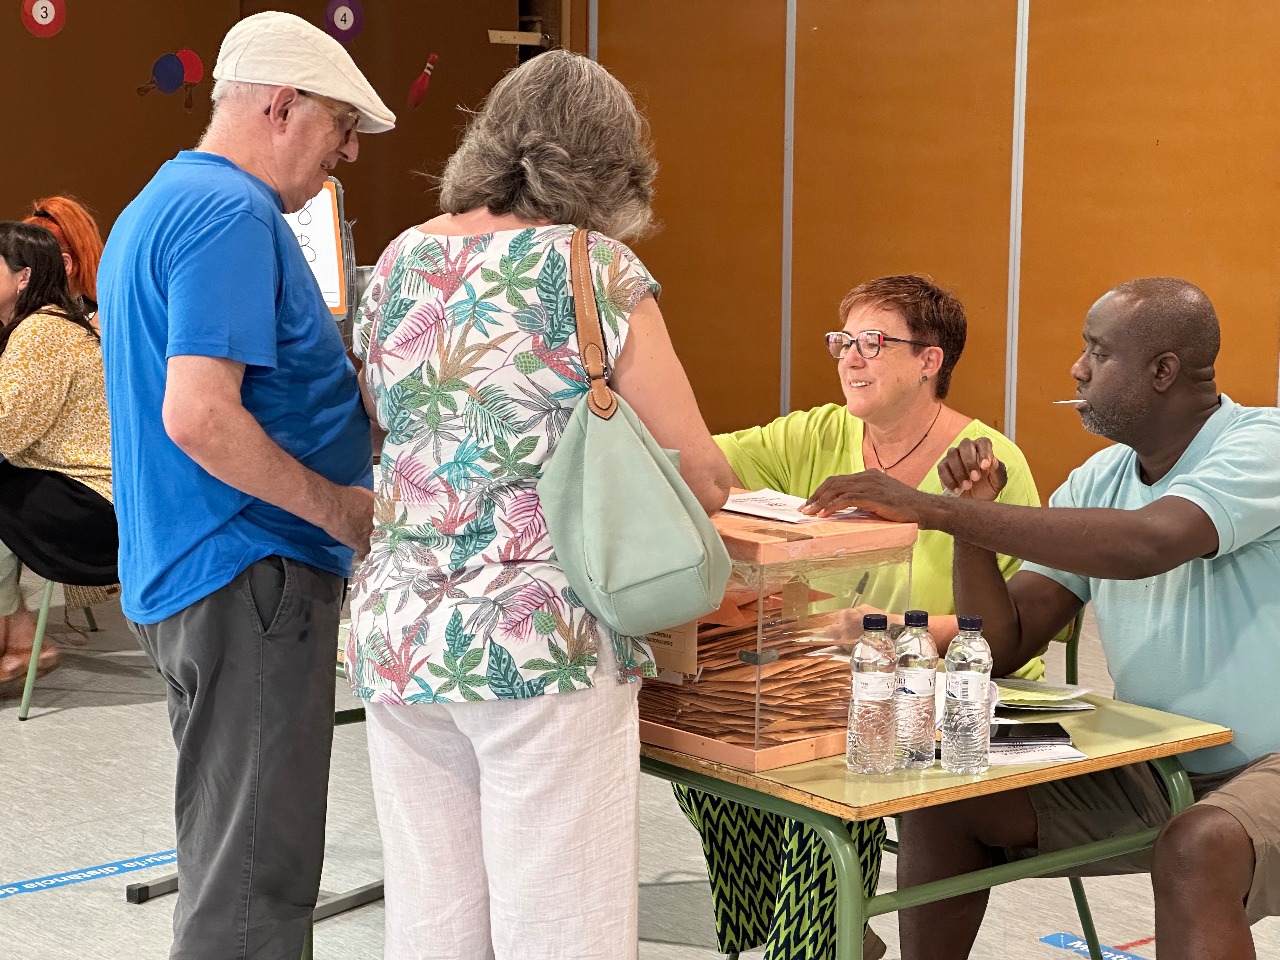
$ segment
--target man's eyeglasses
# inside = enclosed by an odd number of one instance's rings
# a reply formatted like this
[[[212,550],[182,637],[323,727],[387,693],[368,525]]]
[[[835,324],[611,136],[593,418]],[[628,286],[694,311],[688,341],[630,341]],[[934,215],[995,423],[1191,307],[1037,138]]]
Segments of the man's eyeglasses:
[[[840,331],[827,332],[824,336],[831,356],[838,360],[844,358],[851,347],[856,347],[858,354],[865,359],[874,359],[879,353],[884,343],[904,343],[924,347],[935,345],[913,340],[888,336],[877,330],[864,330],[856,334]]]
[[[331,116],[342,135],[339,147],[346,146],[351,140],[356,131],[360,117],[357,111],[327,97],[298,89],[297,92],[300,96],[316,100]],[[262,110],[264,115],[270,115],[270,104]]]
[[[360,116],[357,111],[335,101],[330,98],[303,90],[297,90],[300,96],[316,100],[333,118],[342,136],[340,146],[344,146],[349,143],[356,130]]]

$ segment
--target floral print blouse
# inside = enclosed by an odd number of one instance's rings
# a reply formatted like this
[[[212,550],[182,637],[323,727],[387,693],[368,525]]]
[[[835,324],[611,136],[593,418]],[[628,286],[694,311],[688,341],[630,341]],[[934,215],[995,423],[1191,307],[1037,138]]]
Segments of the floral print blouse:
[[[651,653],[641,638],[616,636],[583,607],[563,576],[550,541],[535,486],[575,407],[587,391],[587,378],[578,353],[575,314],[568,265],[572,226],[559,225],[471,236],[427,235],[413,227],[396,238],[381,256],[355,326],[354,341],[382,428],[388,431],[376,477],[375,522],[371,550],[354,577],[346,658],[350,683],[357,697],[381,703],[436,703],[523,698],[592,687],[599,641],[613,644],[619,682],[655,675]],[[626,341],[629,316],[639,301],[660,288],[627,246],[595,233],[589,235],[590,259],[607,352],[613,362]]]
[[[17,326],[0,357],[0,454],[15,466],[59,472],[86,485],[109,501],[112,497],[108,418],[101,347],[97,337],[53,310],[31,314]]]

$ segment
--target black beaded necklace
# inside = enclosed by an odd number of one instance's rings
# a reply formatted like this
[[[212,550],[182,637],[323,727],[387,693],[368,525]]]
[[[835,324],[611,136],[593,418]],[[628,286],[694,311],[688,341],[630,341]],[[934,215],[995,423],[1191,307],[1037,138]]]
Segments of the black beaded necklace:
[[[943,405],[939,404],[938,409],[929,427],[924,434],[908,452],[887,466],[882,462],[869,431],[867,433],[867,439],[877,463],[882,472],[887,473],[913,454],[921,446],[932,430],[940,416]]]

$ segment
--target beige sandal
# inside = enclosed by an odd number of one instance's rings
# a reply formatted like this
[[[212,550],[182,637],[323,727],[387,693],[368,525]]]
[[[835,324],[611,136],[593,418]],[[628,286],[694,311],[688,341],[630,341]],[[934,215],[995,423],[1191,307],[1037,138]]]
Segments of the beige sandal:
[[[24,651],[6,651],[0,658],[0,686],[19,681],[25,681],[30,661],[30,648]],[[41,649],[37,666],[37,677],[42,677],[60,666],[61,654],[57,646],[52,643],[50,638],[46,636]]]

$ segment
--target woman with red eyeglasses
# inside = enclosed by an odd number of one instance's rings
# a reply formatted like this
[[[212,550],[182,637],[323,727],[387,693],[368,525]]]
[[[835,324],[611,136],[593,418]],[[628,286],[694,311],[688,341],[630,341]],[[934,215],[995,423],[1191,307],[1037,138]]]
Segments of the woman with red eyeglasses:
[[[961,301],[923,276],[882,277],[854,287],[839,306],[841,328],[824,334],[845,401],[798,411],[767,424],[715,438],[744,489],[770,488],[807,499],[826,478],[876,469],[928,493],[943,493],[936,466],[960,440],[987,438],[1010,474],[999,500],[1038,507],[1040,499],[1022,451],[998,431],[946,404],[953,372],[967,340],[967,320]],[[803,824],[678,786],[676,798],[701,835],[715,898],[720,951],[733,953],[765,945],[768,960],[826,960],[834,957],[835,873],[822,841]],[[898,573],[871,580],[862,595],[865,603],[846,615],[847,643],[856,642],[864,612],[886,612],[899,624],[908,605],[930,612],[930,629],[941,654],[958,631],[952,588],[952,538],[942,532],[921,530],[914,550],[910,583]],[[868,895],[875,892],[885,831],[881,820],[847,824],[858,848]],[[864,958],[883,957],[886,945],[868,928],[864,937]],[[1044,665],[1038,657],[1017,672],[1021,677],[1042,678]],[[1018,560],[1000,558],[1006,578],[1017,569]],[[834,585],[831,593],[847,598],[856,591]]]

